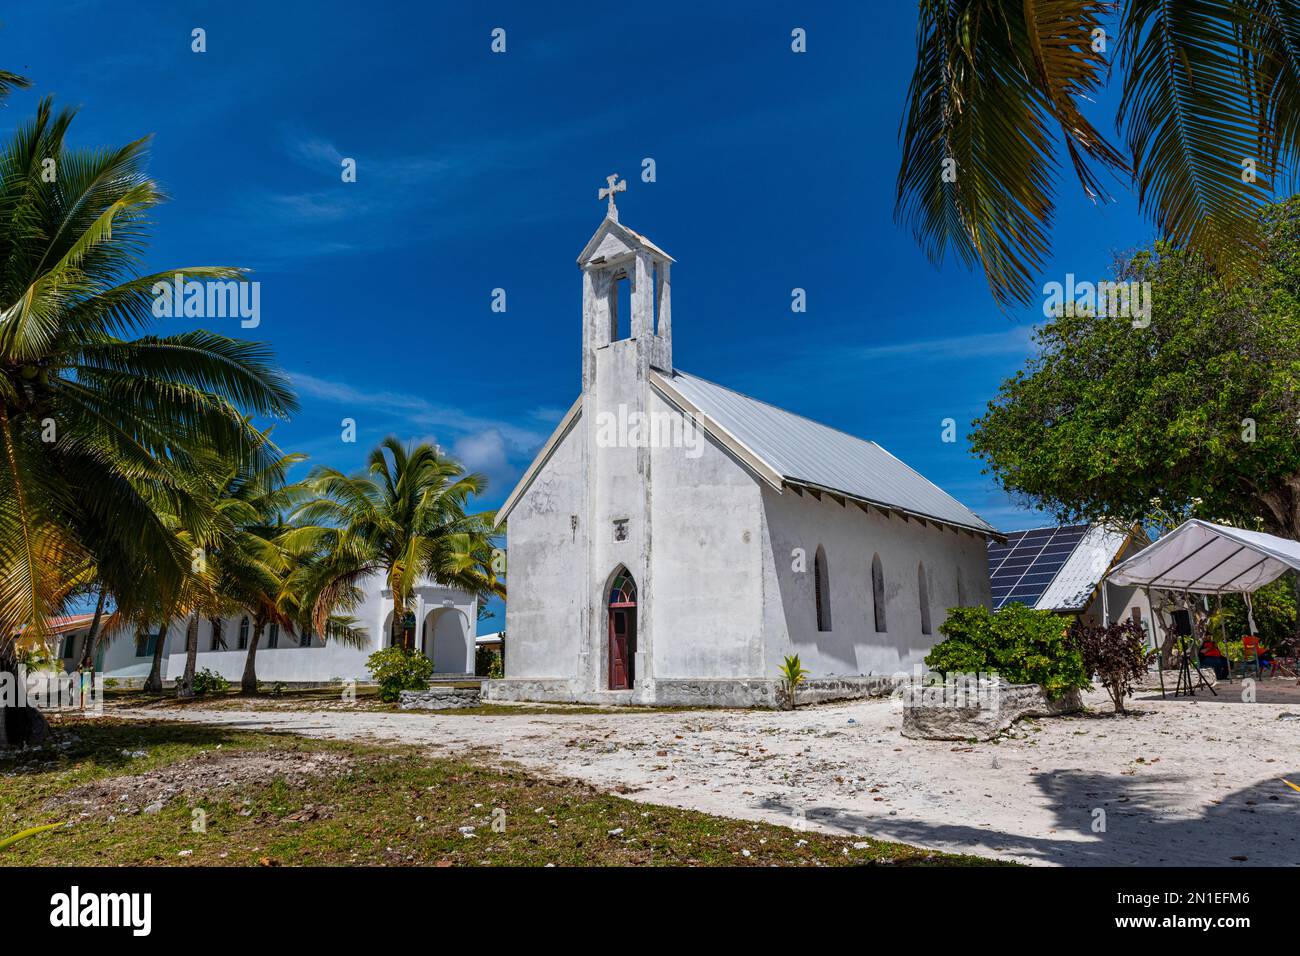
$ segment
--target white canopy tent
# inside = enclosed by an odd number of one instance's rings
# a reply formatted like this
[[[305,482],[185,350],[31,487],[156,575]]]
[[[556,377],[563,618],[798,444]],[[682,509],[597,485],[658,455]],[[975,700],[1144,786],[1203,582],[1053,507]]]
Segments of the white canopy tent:
[[[1262,533],[1215,524],[1198,519],[1191,519],[1146,548],[1112,568],[1107,578],[1110,583],[1121,586],[1151,587],[1201,594],[1248,593],[1270,583],[1289,570],[1300,570],[1300,542]]]
[[[1149,596],[1151,588],[1198,595],[1240,593],[1245,600],[1251,633],[1257,633],[1250,594],[1292,570],[1300,570],[1300,542],[1262,533],[1191,519],[1136,554],[1113,567],[1104,580],[1108,584],[1143,587]],[[1111,620],[1102,587],[1106,624]]]

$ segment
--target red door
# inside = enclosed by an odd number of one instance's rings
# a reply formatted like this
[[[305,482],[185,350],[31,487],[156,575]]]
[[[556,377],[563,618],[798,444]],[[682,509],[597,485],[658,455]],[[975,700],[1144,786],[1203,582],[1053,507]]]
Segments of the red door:
[[[628,646],[628,614],[624,609],[611,608],[609,614],[609,686],[611,690],[629,689]]]

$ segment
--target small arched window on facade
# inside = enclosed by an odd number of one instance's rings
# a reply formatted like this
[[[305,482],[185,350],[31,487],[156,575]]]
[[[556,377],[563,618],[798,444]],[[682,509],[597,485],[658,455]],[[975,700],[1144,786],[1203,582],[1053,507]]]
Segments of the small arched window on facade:
[[[227,650],[223,632],[223,620],[219,617],[210,617],[211,635],[210,649],[213,651],[223,651]]]
[[[241,621],[238,634],[238,649],[243,650],[248,648],[250,625],[250,621],[248,617],[244,616]]]
[[[877,633],[885,633],[887,629],[886,622],[885,593],[882,564],[879,555],[875,554],[872,559],[871,570],[874,619],[874,628]]]
[[[814,564],[814,578],[817,628],[819,632],[830,632],[832,628],[831,621],[829,580],[826,556],[823,548],[819,545],[815,553]]]
[[[921,628],[922,634],[927,635],[933,634],[927,580],[923,563],[918,563],[918,597],[920,608]]]

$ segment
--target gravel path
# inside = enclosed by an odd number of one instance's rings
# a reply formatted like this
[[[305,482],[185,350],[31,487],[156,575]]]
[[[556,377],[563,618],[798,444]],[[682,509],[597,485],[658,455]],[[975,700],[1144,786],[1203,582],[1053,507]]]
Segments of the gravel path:
[[[1300,712],[1296,704],[1228,701],[1162,701],[1141,696],[1129,705],[1143,716],[1117,720],[1093,716],[1024,721],[998,743],[980,744],[906,740],[897,732],[902,714],[892,700],[816,706],[789,712],[704,711],[478,716],[430,713],[236,710],[116,710],[116,717],[177,719],[322,737],[421,744],[434,755],[467,757],[490,764],[513,763],[544,774],[578,778],[638,800],[731,816],[892,839],[927,847],[1051,865],[1300,865],[1300,794],[1281,779],[1300,784],[1300,721],[1280,717]],[[1105,706],[1100,698],[1090,697],[1094,710]]]

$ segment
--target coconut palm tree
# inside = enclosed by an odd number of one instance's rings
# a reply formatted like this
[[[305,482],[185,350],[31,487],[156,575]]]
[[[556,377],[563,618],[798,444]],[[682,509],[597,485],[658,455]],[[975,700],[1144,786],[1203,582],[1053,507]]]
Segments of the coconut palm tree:
[[[247,611],[252,618],[253,626],[241,681],[241,694],[258,694],[256,664],[261,635],[268,625],[275,625],[290,639],[304,633],[318,633],[324,641],[336,640],[346,645],[361,648],[367,644],[368,636],[347,613],[356,607],[362,596],[359,588],[345,586],[332,587],[328,599],[321,599],[321,590],[333,580],[322,573],[323,557],[308,550],[291,550],[284,547],[283,540],[295,528],[278,521],[272,525],[243,529],[221,556],[222,574],[219,590],[220,598],[229,605]],[[322,608],[322,620],[313,625],[313,612],[318,605]],[[188,662],[187,673],[192,672],[193,664]]]
[[[1026,303],[1034,296],[1035,279],[1048,255],[1061,146],[1087,194],[1101,202],[1109,198],[1102,173],[1133,183],[1139,203],[1166,236],[1228,269],[1249,268],[1260,258],[1259,207],[1268,200],[1277,179],[1291,171],[1300,148],[1300,5],[1280,0],[1046,0],[920,0],[916,61],[901,130],[903,153],[898,179],[896,213],[936,264],[951,252],[969,266],[978,261],[999,304]],[[1122,90],[1117,118],[1127,152],[1109,143],[1080,107],[1108,79],[1114,53],[1118,59]]]
[[[205,498],[212,512],[199,546],[203,566],[194,568],[192,599],[187,605],[194,618],[186,631],[186,663],[182,677],[176,682],[177,697],[193,697],[193,682],[198,651],[197,621],[200,616],[216,616],[240,607],[254,612],[268,600],[265,592],[278,586],[277,572],[284,564],[272,540],[284,510],[294,502],[295,486],[284,483],[288,469],[306,458],[300,454],[287,454],[259,466],[247,460],[233,462],[215,455],[209,458],[205,472],[211,479]],[[269,431],[262,433],[269,442]]]
[[[318,624],[343,595],[354,592],[369,575],[382,574],[393,599],[393,629],[389,642],[411,644],[402,632],[414,587],[421,577],[478,594],[504,594],[504,587],[493,571],[492,513],[467,511],[471,497],[483,494],[487,483],[483,476],[464,472],[459,463],[425,442],[408,448],[394,437],[385,438],[370,454],[366,471],[350,476],[328,467],[317,468],[304,484],[314,497],[294,511],[293,520],[303,525],[286,533],[282,540],[288,551],[322,555],[318,569],[319,589],[311,616]]]
[[[203,330],[129,339],[152,323],[153,287],[181,273],[193,280],[243,280],[242,270],[224,267],[193,267],[140,276],[137,266],[148,239],[148,214],[164,197],[143,171],[145,140],[110,149],[72,149],[64,141],[74,113],[57,111],[48,98],[40,103],[34,120],[20,127],[0,149],[0,338],[0,672],[16,668],[12,636],[24,627],[40,633],[91,568],[116,598],[133,592],[143,565],[162,593],[179,593],[193,559],[167,514],[185,529],[200,526],[202,493],[196,460],[211,454],[265,465],[277,452],[246,415],[285,417],[297,406],[285,376],[275,368],[267,347]],[[8,708],[4,724],[20,740],[33,731],[30,716]]]

